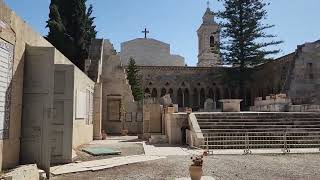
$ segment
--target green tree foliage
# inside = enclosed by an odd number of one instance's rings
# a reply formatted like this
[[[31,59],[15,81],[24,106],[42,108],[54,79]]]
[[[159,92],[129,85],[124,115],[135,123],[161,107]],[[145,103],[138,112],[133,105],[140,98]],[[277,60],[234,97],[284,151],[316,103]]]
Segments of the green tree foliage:
[[[143,99],[143,91],[141,87],[141,81],[139,75],[139,71],[137,67],[134,59],[132,58],[130,58],[128,66],[126,71],[127,73],[127,78],[131,87],[131,88],[135,101],[138,101]]]
[[[86,0],[69,0],[67,1],[51,0],[50,9],[49,19],[46,27],[49,28],[49,32],[47,36],[48,41],[50,42],[60,51],[76,65],[83,70],[84,66],[85,59],[88,57],[89,47],[91,43],[91,39],[95,38],[97,33],[95,30],[96,26],[94,26],[94,17],[92,17],[93,8],[91,4],[87,10],[86,4]]]
[[[220,46],[224,61],[229,64],[238,65],[239,74],[237,75],[240,88],[240,96],[243,97],[244,87],[244,79],[247,79],[248,73],[246,73],[246,68],[260,64],[268,60],[271,60],[270,55],[279,53],[280,49],[274,49],[274,46],[283,42],[281,41],[276,41],[272,39],[277,36],[266,33],[267,28],[268,29],[275,26],[262,23],[267,17],[267,12],[265,9],[269,4],[264,2],[264,0],[218,0],[224,2],[224,10],[217,13],[219,18],[221,18],[221,35],[223,40]]]

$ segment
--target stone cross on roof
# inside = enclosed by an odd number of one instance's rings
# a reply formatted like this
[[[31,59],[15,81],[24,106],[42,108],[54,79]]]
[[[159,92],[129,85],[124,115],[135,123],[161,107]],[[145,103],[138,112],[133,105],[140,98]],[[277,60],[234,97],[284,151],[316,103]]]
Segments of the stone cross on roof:
[[[146,27],[145,30],[141,32],[145,34],[145,37],[143,38],[147,38],[147,34],[151,32],[147,31]]]

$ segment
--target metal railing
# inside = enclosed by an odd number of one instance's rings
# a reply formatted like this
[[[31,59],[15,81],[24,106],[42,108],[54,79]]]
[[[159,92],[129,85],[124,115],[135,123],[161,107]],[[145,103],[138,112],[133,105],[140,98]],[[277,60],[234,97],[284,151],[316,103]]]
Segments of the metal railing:
[[[297,148],[316,148],[320,150],[320,131],[296,131],[298,132],[290,131],[279,131],[275,132],[227,132],[207,133],[203,133],[204,139],[204,144],[200,146],[208,151],[212,150],[235,149],[242,149],[244,152],[244,154],[250,154],[252,149],[281,149],[285,153],[289,153],[290,149]]]

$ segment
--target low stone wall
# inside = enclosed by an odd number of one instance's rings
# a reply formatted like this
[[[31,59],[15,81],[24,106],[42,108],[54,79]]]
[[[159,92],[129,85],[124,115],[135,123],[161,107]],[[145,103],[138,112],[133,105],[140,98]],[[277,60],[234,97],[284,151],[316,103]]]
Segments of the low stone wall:
[[[291,99],[289,98],[284,94],[280,94],[276,95],[267,96],[266,99],[267,100],[262,100],[262,97],[260,97],[256,98],[254,102],[254,106],[250,107],[250,111],[261,112],[284,112],[288,111],[288,106],[291,105]]]
[[[188,117],[189,127],[190,125],[190,130],[187,131],[187,139],[188,145],[192,146],[193,147],[198,147],[203,144],[204,144],[204,137],[201,130],[196,117],[194,113],[191,113]]]
[[[320,105],[313,105],[307,104],[305,105],[293,105],[289,106],[289,112],[320,112]]]

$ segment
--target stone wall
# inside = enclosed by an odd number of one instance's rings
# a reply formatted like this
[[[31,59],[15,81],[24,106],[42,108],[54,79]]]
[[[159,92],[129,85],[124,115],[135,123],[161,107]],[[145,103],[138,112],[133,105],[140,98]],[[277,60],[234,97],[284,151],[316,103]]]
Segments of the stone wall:
[[[7,7],[5,5],[2,0],[0,0],[0,39],[4,40],[7,43],[13,45],[14,50],[13,59],[11,88],[11,96],[10,107],[11,111],[10,116],[10,120],[7,138],[3,138],[3,140],[0,140],[0,169],[3,169],[15,167],[19,162],[20,140],[21,117],[22,107],[23,76],[24,72],[24,59],[26,44],[33,46],[39,46],[52,47],[52,45],[44,39],[41,35],[36,32],[11,10]]]
[[[89,58],[91,62],[87,64],[88,74],[91,78],[96,77],[98,88],[101,89],[101,103],[96,102],[96,106],[101,108],[102,114],[101,130],[105,130],[108,134],[120,134],[122,129],[127,129],[131,135],[132,134],[142,133],[143,126],[142,104],[134,101],[132,94],[131,88],[127,80],[125,69],[120,59],[119,54],[118,56],[109,40],[93,40],[94,46],[91,47]],[[98,126],[95,130],[95,135],[99,130]],[[97,115],[97,119],[99,119],[98,114]],[[94,65],[98,63],[98,66]]]
[[[80,145],[88,143],[92,141],[93,139],[93,115],[94,111],[93,107],[94,103],[93,100],[94,87],[95,83],[85,74],[80,70],[81,69],[76,68],[74,74],[74,92],[75,100],[73,112],[74,112],[73,127],[73,132],[72,147],[75,148]],[[78,118],[74,115],[77,113],[77,92],[78,92],[81,91],[86,94],[86,111],[85,118]]]
[[[219,109],[221,105],[218,102],[219,99],[239,98],[239,88],[234,80],[236,73],[236,68],[222,66],[210,67],[176,67],[162,66],[158,67],[154,66],[139,66],[140,73],[142,78],[142,85],[145,93],[149,94],[153,97],[158,99],[167,93],[170,94],[174,104],[179,104],[179,107],[191,107],[196,111],[204,108],[204,103],[206,99],[210,98],[217,102],[217,106]],[[245,93],[244,105],[248,107],[254,104],[254,99],[257,97],[263,97],[264,100],[268,95],[283,92],[285,92],[285,85],[288,81],[292,68],[291,66],[294,61],[295,54],[293,53],[256,67],[247,70],[248,76],[244,86],[246,86]]]
[[[121,44],[121,60],[125,65],[129,65],[128,64],[130,57],[133,57],[135,60],[137,65],[144,66],[185,66],[184,58],[182,56],[170,54],[170,45],[159,41],[154,39],[144,38],[140,38],[125,42]]]
[[[293,71],[290,77],[290,88],[288,92],[290,97],[294,104],[320,104],[320,40],[312,43],[307,43],[303,45],[299,46],[295,53],[296,53],[296,58]]]

